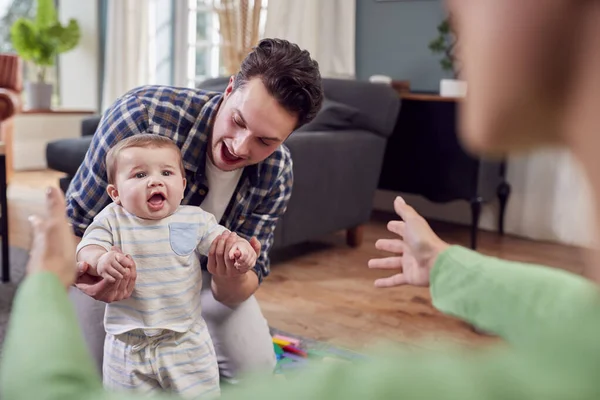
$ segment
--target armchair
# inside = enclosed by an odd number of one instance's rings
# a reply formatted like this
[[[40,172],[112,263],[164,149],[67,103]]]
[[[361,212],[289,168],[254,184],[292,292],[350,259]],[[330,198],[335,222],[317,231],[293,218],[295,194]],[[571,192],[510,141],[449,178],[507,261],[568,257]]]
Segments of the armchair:
[[[0,141],[4,143],[6,152],[7,181],[10,181],[12,174],[12,150],[13,122],[12,117],[20,111],[22,106],[20,94],[22,90],[22,61],[18,56],[11,54],[0,54]]]
[[[20,93],[22,89],[22,75],[21,71],[22,65],[21,61],[16,55],[6,54],[0,54],[0,227],[2,258],[2,282],[6,282],[10,281],[9,268],[8,216],[6,191],[12,164],[12,133],[13,124],[12,117],[21,110]]]

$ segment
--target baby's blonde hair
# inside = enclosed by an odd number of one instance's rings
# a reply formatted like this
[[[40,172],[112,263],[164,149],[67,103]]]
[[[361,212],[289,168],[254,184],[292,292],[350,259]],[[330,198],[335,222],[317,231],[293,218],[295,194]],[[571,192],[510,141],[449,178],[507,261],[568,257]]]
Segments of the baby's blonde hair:
[[[185,176],[185,172],[180,149],[170,138],[156,134],[144,133],[131,136],[116,143],[107,153],[105,161],[108,183],[113,184],[115,180],[117,161],[120,153],[127,148],[171,148],[175,150],[179,156],[179,165],[182,175]]]

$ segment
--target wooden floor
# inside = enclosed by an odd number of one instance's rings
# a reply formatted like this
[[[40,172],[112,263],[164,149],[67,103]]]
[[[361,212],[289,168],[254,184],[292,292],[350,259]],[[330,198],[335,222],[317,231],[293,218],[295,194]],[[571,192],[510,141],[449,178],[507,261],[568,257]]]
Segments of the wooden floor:
[[[345,237],[342,232],[321,238],[313,243],[294,247],[272,255],[272,272],[256,295],[270,325],[289,332],[347,347],[359,349],[383,339],[401,342],[413,347],[428,346],[421,340],[426,338],[430,344],[443,338],[454,343],[469,345],[485,345],[497,339],[475,333],[467,324],[441,314],[432,308],[428,289],[408,287],[389,289],[373,289],[373,280],[386,274],[366,268],[368,258],[386,255],[373,248],[377,238],[392,237],[386,230],[387,215],[375,215],[365,230],[364,241],[361,247],[353,250],[345,245]],[[534,242],[511,237],[500,237],[494,233],[480,232],[479,250],[486,254],[508,259],[537,263],[570,270],[579,273],[583,273],[583,254],[579,249],[560,245]],[[58,174],[46,171],[38,172],[17,173],[12,180],[9,190],[10,235],[11,245],[28,248],[31,243],[27,216],[40,210],[43,204],[43,188],[49,185],[57,185]],[[463,227],[433,222],[433,227],[440,236],[451,243],[468,245],[468,230]]]

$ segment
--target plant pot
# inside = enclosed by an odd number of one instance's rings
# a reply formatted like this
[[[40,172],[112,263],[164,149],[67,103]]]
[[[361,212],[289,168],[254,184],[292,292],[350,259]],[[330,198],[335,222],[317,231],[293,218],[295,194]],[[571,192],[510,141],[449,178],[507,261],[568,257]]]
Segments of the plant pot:
[[[454,79],[442,79],[440,82],[440,96],[445,97],[465,97],[467,93],[467,82],[465,81]]]
[[[37,109],[42,110],[51,109],[52,98],[53,90],[53,85],[51,84],[34,82],[26,82],[25,86],[26,90],[26,103],[28,108],[33,109]]]

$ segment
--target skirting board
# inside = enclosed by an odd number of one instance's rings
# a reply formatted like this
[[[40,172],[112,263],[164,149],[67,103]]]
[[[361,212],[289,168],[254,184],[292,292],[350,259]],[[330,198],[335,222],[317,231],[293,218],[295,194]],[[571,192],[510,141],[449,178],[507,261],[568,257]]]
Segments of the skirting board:
[[[412,206],[422,215],[427,219],[430,219],[470,226],[471,222],[471,213],[470,204],[465,201],[456,201],[448,203],[433,203],[420,196],[400,193],[383,190],[377,190],[374,197],[374,209],[389,212],[394,212],[393,203],[396,196],[402,196],[406,202]],[[480,218],[479,228],[484,230],[497,231],[497,223],[498,207],[496,203],[491,203],[483,206]]]

